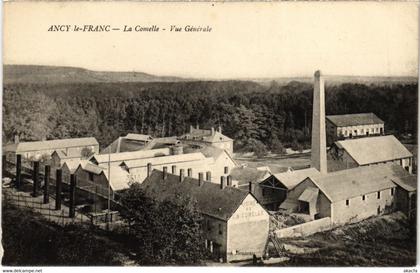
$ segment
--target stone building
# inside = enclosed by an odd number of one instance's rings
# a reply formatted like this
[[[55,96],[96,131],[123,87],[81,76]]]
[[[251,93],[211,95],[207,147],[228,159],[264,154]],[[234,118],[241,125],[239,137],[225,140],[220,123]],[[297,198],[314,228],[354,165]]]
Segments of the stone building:
[[[200,174],[198,179],[170,174],[165,171],[160,171],[154,170],[150,176],[145,180],[142,186],[147,195],[160,201],[175,197],[178,194],[190,197],[197,202],[196,207],[203,217],[201,225],[205,240],[203,244],[213,256],[226,262],[237,261],[249,259],[255,255],[260,258],[263,255],[268,237],[269,227],[269,215],[266,211],[250,193],[227,185],[226,179],[222,178],[220,184],[210,183],[204,180],[204,174]]]
[[[356,222],[374,216],[392,212],[398,210],[397,184],[393,181],[410,176],[406,170],[400,166],[390,163],[386,164],[368,166],[334,172],[326,175],[312,176],[305,179],[290,191],[287,198],[283,203],[287,203],[289,212],[295,212],[308,215],[312,219],[317,219],[326,217],[330,217],[332,224],[340,225],[352,222]],[[283,209],[283,204],[279,207]]]
[[[315,176],[320,174],[318,170],[314,168],[306,168],[308,169],[294,170],[289,170],[285,172],[273,174],[259,183],[256,183],[252,190],[252,193],[262,206],[269,210],[276,211],[279,209],[280,204],[282,204],[287,197],[290,191],[307,177]]]
[[[200,146],[205,145],[210,145],[225,150],[232,155],[233,153],[233,140],[230,138],[222,134],[221,126],[217,131],[212,126],[211,130],[199,129],[199,127],[196,128],[190,127],[190,132],[179,137],[182,143],[193,144]]]
[[[381,164],[391,162],[398,164],[405,168],[410,173],[412,173],[413,160],[413,156],[401,142],[392,135],[385,136],[381,136],[355,139],[349,139],[335,142],[328,151],[328,171],[334,171],[376,164]]]
[[[373,113],[361,113],[357,114],[333,115],[326,116],[327,143],[330,145],[336,141],[351,138],[356,138],[360,137],[384,135],[384,122]]]

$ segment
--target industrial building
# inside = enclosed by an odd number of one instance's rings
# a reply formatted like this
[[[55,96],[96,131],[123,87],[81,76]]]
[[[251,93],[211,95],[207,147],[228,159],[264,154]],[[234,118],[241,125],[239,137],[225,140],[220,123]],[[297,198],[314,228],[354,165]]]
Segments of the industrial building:
[[[384,127],[384,122],[373,113],[361,113],[357,114],[333,115],[326,115],[327,144],[330,145],[336,141],[351,138],[357,138],[362,137],[383,135],[385,134]]]
[[[356,222],[374,216],[392,212],[397,210],[397,185],[394,180],[406,179],[412,177],[405,169],[398,165],[390,163],[387,164],[368,166],[344,170],[323,175],[313,176],[307,178],[293,188],[289,193],[287,198],[279,208],[282,209],[303,214],[309,215],[311,219],[317,219],[326,217],[330,217],[333,224],[344,224],[352,222]]]
[[[153,170],[152,174],[143,182],[142,186],[146,194],[157,200],[165,200],[173,198],[179,194],[193,198],[196,202],[197,209],[203,217],[202,225],[201,225],[205,240],[202,244],[212,253],[215,258],[222,259],[227,262],[251,259],[255,254],[258,258],[262,256],[267,242],[269,229],[269,215],[265,209],[261,206],[251,193],[233,187],[228,184],[226,179],[222,176],[220,184],[211,183],[205,180],[202,172],[197,179],[184,176],[182,172],[180,176],[168,173],[165,167],[164,171]]]
[[[55,152],[59,153],[64,156],[76,157],[78,155],[83,158],[84,153],[88,154],[99,153],[99,143],[95,138],[91,137],[85,138],[74,138],[66,139],[48,140],[40,141],[22,142],[18,142],[4,146],[3,151],[9,161],[14,162],[17,154],[21,155],[23,159],[30,160],[50,159],[51,155]]]
[[[413,161],[413,156],[401,142],[392,135],[385,136],[381,136],[355,139],[349,139],[335,142],[328,151],[328,171],[334,171],[357,167],[390,162],[400,165],[410,173],[412,173]]]
[[[232,155],[233,153],[233,140],[230,138],[222,134],[222,130],[220,126],[217,131],[213,127],[209,130],[201,129],[197,126],[196,128],[190,126],[190,132],[178,138],[184,143],[190,144],[194,144],[200,146],[205,145],[209,145],[225,150]]]

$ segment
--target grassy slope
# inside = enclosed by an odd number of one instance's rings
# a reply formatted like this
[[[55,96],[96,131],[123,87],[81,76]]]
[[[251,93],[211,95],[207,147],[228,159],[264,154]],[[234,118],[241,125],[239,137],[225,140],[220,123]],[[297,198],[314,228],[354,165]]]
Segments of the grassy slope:
[[[296,253],[300,251],[293,251],[286,254],[291,260],[278,265],[287,266],[413,266],[416,262],[416,233],[415,222],[408,222],[404,215],[400,213],[394,213],[394,214],[373,218],[354,224],[341,227],[334,230],[316,234],[303,238],[293,238],[281,240],[284,243],[298,249],[305,249],[304,253]]]

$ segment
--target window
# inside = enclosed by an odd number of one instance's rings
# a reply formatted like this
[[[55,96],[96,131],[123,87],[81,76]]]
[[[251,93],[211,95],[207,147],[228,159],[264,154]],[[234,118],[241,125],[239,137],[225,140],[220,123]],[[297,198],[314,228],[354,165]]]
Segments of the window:
[[[207,229],[209,232],[211,230],[211,226],[209,221],[210,220],[206,219],[206,223]]]
[[[224,174],[228,174],[229,169],[226,165],[224,168]]]
[[[222,226],[223,225],[219,224],[219,233],[220,235],[223,234]]]
[[[381,212],[381,210],[379,206],[377,209],[377,214],[379,215]]]
[[[377,199],[380,199],[381,197],[380,191],[378,191],[377,194]]]
[[[88,174],[89,176],[89,181],[93,181],[94,179],[94,174],[89,172]]]
[[[394,194],[394,188],[391,188],[391,196],[395,195]]]
[[[366,198],[365,199],[365,195],[364,196],[363,194],[362,199],[364,202]]]
[[[347,198],[346,202],[346,206],[349,206],[349,200]]]

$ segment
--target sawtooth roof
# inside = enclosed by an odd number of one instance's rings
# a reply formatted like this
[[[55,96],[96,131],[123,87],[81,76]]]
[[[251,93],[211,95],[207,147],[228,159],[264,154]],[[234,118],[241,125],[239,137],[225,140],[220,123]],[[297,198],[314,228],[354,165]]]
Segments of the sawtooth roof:
[[[405,158],[413,156],[403,144],[391,134],[386,136],[368,137],[363,138],[342,140],[336,142],[336,146],[340,148],[345,150],[359,165],[364,165],[373,163],[382,162],[399,159]]]
[[[113,191],[117,191],[129,188],[129,181],[130,183],[129,173],[118,166],[111,166],[110,171],[110,179],[108,176],[108,169],[103,170],[103,172],[105,176],[108,180]]]
[[[230,177],[231,175],[232,179],[238,181],[239,186],[240,185],[248,185],[250,181],[251,182],[253,183],[257,183],[263,180],[268,177],[271,173],[267,170],[258,170],[257,168],[245,167],[236,167],[231,170]]]
[[[65,139],[49,140],[41,141],[21,142],[14,144],[10,144],[5,146],[5,151],[8,152],[18,152],[16,153],[33,151],[48,150],[63,149],[71,147],[92,146],[99,145],[98,141],[93,137],[87,137],[85,138],[75,138]]]
[[[359,196],[395,187],[395,184],[391,181],[394,179],[404,177],[409,175],[405,169],[399,165],[390,163],[385,164],[365,166],[329,173],[325,175],[314,176],[309,178],[327,197],[331,202],[335,202],[348,199]]]
[[[231,217],[242,203],[249,193],[239,189],[231,187],[220,188],[220,185],[210,182],[203,182],[201,186],[199,186],[199,180],[191,177],[185,177],[181,182],[179,176],[167,173],[167,178],[163,180],[163,172],[154,169],[152,173],[140,186],[145,190],[146,194],[160,201],[177,197],[177,195],[183,195],[191,197],[195,201],[197,202],[197,208],[200,213],[204,214],[226,221]]]
[[[326,118],[328,120],[332,123],[338,127],[355,126],[362,125],[383,124],[385,123],[373,113],[358,113],[360,114],[356,114],[334,115],[327,115]]]

